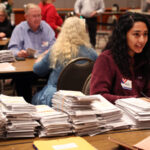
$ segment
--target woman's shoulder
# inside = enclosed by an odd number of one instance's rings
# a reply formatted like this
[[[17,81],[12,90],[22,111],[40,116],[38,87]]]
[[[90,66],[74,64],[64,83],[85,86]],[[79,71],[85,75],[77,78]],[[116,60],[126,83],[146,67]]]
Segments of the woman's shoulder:
[[[102,51],[99,56],[99,57],[103,57],[103,56],[112,58],[112,54],[110,50],[104,50],[106,51]]]
[[[88,57],[92,59],[97,60],[95,59],[99,56],[98,55],[94,49],[93,48],[89,48],[85,46],[79,46],[79,55],[83,56],[84,57]]]
[[[79,48],[80,51],[85,51],[94,52],[95,50],[93,48],[87,47],[83,45],[80,45]]]
[[[109,62],[114,63],[114,60],[112,54],[110,50],[106,50],[102,52],[101,52],[97,59],[97,61],[105,61]]]

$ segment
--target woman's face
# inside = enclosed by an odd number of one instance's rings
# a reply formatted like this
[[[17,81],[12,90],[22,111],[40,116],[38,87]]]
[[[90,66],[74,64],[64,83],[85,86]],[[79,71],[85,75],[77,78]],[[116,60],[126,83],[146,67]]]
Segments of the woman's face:
[[[0,11],[0,22],[4,22],[5,18],[6,17],[4,12],[2,11]]]
[[[135,53],[141,53],[144,47],[148,40],[148,29],[145,23],[140,21],[139,22],[135,22],[133,26],[127,33],[127,43],[129,48],[128,52],[131,57],[133,57]]]

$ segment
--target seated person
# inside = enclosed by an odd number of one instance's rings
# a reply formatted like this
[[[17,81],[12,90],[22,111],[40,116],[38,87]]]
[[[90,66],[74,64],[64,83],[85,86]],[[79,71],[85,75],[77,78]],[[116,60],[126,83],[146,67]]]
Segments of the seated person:
[[[10,22],[7,17],[7,13],[4,5],[2,4],[0,4],[0,38],[8,37],[8,39],[11,35],[12,31],[12,27]]]
[[[35,94],[32,99],[32,104],[37,104],[35,105],[41,104],[45,104],[51,106],[51,100],[54,93],[57,89],[57,84],[58,78],[62,70],[68,62],[75,58],[80,57],[87,57],[95,61],[97,57],[97,54],[94,49],[91,48],[91,46],[88,34],[86,30],[85,20],[81,19],[77,18],[79,17],[70,17],[65,20],[65,21],[63,25],[58,37],[55,43],[52,47],[50,51],[44,56],[39,57],[34,65],[33,71],[38,75],[42,75],[41,76],[45,75],[49,72],[50,68],[52,71],[49,76],[48,82],[43,89]]]
[[[150,42],[150,28],[148,20],[141,14],[128,12],[121,16],[118,21],[107,44],[103,51],[98,58],[95,63],[92,73],[90,88],[90,94],[100,94],[108,100],[113,103],[118,99],[124,98],[135,97],[142,97],[145,95],[150,96],[150,46],[149,48]]]
[[[9,43],[8,48],[13,51],[14,55],[20,57],[29,57],[29,54],[27,50],[28,48],[32,49],[37,50],[37,53],[40,54],[44,52],[50,48],[53,44],[55,41],[55,34],[53,30],[46,22],[42,21],[41,20],[41,10],[38,5],[30,3],[26,5],[25,11],[25,15],[26,21],[21,22],[20,24],[16,26],[13,32]],[[18,78],[14,79],[18,96],[22,96],[24,97],[26,101],[30,102],[30,101],[32,97],[31,82],[33,80],[29,75],[29,77],[25,75]]]
[[[30,3],[25,7],[25,15],[26,21],[21,22],[20,24],[16,26],[13,32],[9,43],[8,48],[12,50],[15,56],[24,57],[28,57],[27,49],[30,48],[38,51],[39,54],[43,53],[44,51],[49,49],[53,44],[55,41],[55,34],[53,30],[46,22],[42,21],[41,20],[41,10],[38,5]]]

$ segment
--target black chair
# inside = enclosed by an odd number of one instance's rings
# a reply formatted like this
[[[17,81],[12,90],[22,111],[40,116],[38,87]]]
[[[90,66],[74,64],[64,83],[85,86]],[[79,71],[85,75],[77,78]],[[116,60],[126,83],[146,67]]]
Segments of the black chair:
[[[79,58],[74,59],[68,63],[68,64],[62,71],[58,79],[57,88],[57,90],[67,90],[82,91],[82,88],[84,84],[86,79],[92,71],[94,63],[94,61],[88,58],[83,57],[79,57]]]
[[[85,81],[84,86],[83,84],[82,92],[86,95],[90,95],[90,86],[91,78],[91,74],[90,74]]]

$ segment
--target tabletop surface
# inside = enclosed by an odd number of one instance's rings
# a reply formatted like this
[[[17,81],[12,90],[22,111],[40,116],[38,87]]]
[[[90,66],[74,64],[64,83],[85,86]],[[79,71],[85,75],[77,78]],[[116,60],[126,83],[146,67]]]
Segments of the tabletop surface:
[[[9,65],[12,64],[10,65],[16,68],[12,70],[13,69],[7,69],[10,67],[6,68],[8,67],[4,67],[4,71],[1,67],[0,72],[0,79],[11,79],[17,76],[28,74],[32,74],[30,75],[34,74],[33,71],[33,66],[35,62],[36,59],[27,58],[23,61],[17,61],[9,63]]]
[[[133,145],[147,137],[150,136],[150,130],[140,130],[138,131],[116,131],[109,133],[102,134],[94,136],[88,136],[82,137],[86,140],[98,150],[114,150],[119,147],[118,146],[117,144],[113,143],[110,141],[108,139],[109,136],[113,138],[115,138],[128,144],[129,144]],[[55,138],[36,138],[32,139],[32,138],[30,139],[19,139],[11,140],[13,139],[7,140],[1,140],[0,143],[0,150],[34,150],[33,146],[32,144],[34,140],[46,140],[57,139]],[[57,137],[60,138],[62,137]]]
[[[11,62],[10,64],[15,67],[15,70],[11,70],[10,72],[10,70],[0,71],[0,74],[13,73],[17,73],[28,72],[32,72],[33,70],[33,66],[35,62],[36,59],[27,58],[23,61],[19,61]]]
[[[3,46],[7,45],[7,43],[8,43],[10,39],[8,38],[3,38],[5,39],[0,39],[0,45]]]

